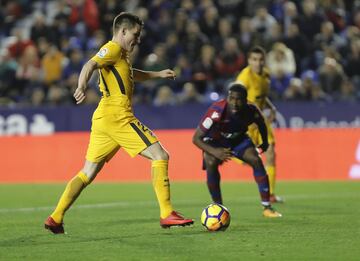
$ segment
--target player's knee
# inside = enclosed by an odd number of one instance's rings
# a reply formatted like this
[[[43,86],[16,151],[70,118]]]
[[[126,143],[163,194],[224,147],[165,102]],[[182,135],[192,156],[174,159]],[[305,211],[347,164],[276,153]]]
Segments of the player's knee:
[[[209,169],[214,169],[218,167],[218,161],[214,158],[207,158],[206,160],[205,158],[206,168]]]
[[[251,166],[256,169],[258,169],[262,167],[263,165],[262,161],[260,157],[256,156],[257,157],[253,157],[250,162],[251,162]]]
[[[275,154],[271,153],[270,153],[266,155],[266,164],[269,165],[274,165],[275,161]]]
[[[169,160],[170,157],[168,152],[162,149],[163,150],[160,150],[156,153],[155,154],[153,158],[153,160]]]
[[[96,163],[91,162],[86,160],[86,161],[82,170],[82,171],[86,176],[89,180],[91,182],[94,178],[95,180],[96,175],[99,173],[103,166],[105,162],[106,161],[103,161]]]
[[[161,158],[161,160],[169,160],[170,158],[170,156],[168,152],[164,150],[163,150],[160,156]]]

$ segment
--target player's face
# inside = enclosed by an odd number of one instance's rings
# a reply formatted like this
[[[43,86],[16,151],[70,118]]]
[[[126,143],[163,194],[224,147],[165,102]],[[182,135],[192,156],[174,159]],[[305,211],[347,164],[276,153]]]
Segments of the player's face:
[[[141,29],[142,29],[140,25],[136,24],[137,25],[130,29],[126,29],[126,28],[121,32],[119,32],[123,34],[122,35],[121,45],[126,51],[131,52],[135,49],[133,48],[140,43],[140,39]]]
[[[254,72],[258,74],[262,73],[263,68],[265,64],[265,57],[260,53],[250,53],[250,55],[248,59],[248,63],[250,67],[250,69]]]
[[[228,106],[228,110],[231,114],[235,114],[239,113],[241,109],[245,104],[246,102],[243,98],[239,92],[229,91],[227,98]]]

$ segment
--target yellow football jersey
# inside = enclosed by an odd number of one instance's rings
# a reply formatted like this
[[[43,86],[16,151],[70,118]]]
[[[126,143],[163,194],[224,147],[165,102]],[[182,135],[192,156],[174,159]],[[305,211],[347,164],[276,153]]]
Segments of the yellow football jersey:
[[[122,49],[120,45],[112,41],[110,41],[102,46],[96,55],[94,55],[91,59],[100,65],[99,74],[99,88],[103,95],[101,100],[93,116],[94,119],[113,114],[121,115],[124,119],[128,118],[129,120],[133,118],[132,103],[132,96],[134,87],[132,67],[129,58],[128,52]]]
[[[251,71],[249,66],[245,67],[237,77],[236,82],[242,83],[248,92],[248,100],[251,102],[256,104],[260,109],[264,109],[265,105],[265,98],[269,95],[270,87],[270,79],[268,70],[264,69],[263,73],[260,75]]]

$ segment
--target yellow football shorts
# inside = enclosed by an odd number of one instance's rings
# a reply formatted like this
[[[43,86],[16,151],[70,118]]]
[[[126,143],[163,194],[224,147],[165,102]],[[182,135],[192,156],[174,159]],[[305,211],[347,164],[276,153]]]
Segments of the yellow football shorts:
[[[262,139],[260,133],[256,124],[251,124],[248,129],[248,131],[247,133],[255,145],[256,146],[258,146],[262,144]],[[268,143],[271,144],[275,144],[275,140],[273,128],[270,122],[266,119],[265,118],[265,123],[267,128],[268,134]]]
[[[125,120],[115,115],[109,115],[92,120],[92,125],[89,143],[86,158],[88,161],[96,163],[100,162],[104,160],[109,161],[116,153],[121,147],[132,157],[134,157],[152,144],[158,141],[158,140],[151,130],[144,125],[135,117],[129,120]]]

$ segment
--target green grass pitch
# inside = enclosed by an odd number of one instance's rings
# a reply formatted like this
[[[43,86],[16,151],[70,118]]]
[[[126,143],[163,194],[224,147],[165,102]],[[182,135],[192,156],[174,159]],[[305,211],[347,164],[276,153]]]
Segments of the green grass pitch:
[[[278,192],[286,199],[286,203],[276,205],[276,209],[284,215],[282,219],[266,219],[262,217],[257,188],[254,182],[245,182],[223,183],[224,205],[229,208],[232,218],[229,229],[224,232],[206,232],[200,222],[200,215],[203,208],[210,203],[208,192],[204,183],[179,183],[173,182],[171,188],[174,207],[187,216],[195,218],[195,226],[166,229],[160,228],[157,203],[150,183],[94,183],[86,189],[78,200],[68,212],[65,221],[66,235],[53,235],[43,229],[43,222],[55,205],[64,188],[64,184],[4,184],[0,185],[0,260],[157,260],[360,260],[360,182],[278,182]]]

